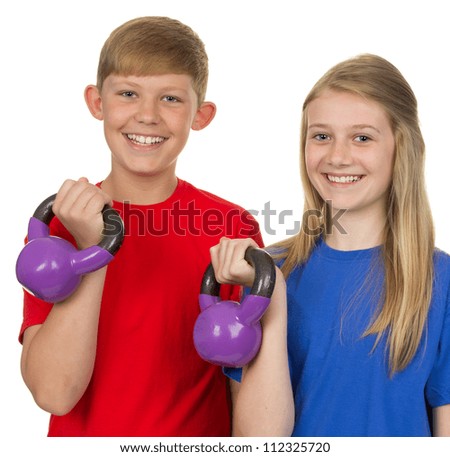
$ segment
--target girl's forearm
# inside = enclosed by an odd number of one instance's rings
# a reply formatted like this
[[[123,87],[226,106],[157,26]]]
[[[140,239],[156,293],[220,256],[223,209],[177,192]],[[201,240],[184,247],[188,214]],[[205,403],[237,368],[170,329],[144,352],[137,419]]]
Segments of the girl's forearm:
[[[263,319],[263,338],[261,348],[257,356],[243,371],[242,381],[238,392],[233,413],[233,436],[291,436],[294,422],[294,404],[288,363],[287,348],[287,334],[286,297],[284,280],[280,276],[281,272],[277,271],[277,283],[270,306]]]

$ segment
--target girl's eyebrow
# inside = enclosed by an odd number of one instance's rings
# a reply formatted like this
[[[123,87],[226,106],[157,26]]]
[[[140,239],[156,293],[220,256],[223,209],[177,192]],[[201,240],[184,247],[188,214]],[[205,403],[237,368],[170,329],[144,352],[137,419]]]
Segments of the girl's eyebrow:
[[[370,129],[374,130],[379,133],[381,133],[379,129],[372,125],[368,124],[355,124],[357,125],[353,125],[352,128],[357,129]]]
[[[377,133],[381,133],[379,129],[372,125],[368,124],[356,124],[351,126],[352,129],[371,129],[377,132]],[[308,126],[308,130],[313,129],[325,129],[329,128],[329,125],[321,123],[316,123]]]
[[[308,125],[308,130],[315,128],[324,129],[328,128],[328,125],[319,123],[315,123],[315,124]]]

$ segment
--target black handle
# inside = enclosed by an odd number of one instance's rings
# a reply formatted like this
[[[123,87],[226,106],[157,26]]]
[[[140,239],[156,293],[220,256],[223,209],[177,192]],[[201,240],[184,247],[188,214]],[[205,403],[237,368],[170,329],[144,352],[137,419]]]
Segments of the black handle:
[[[124,233],[124,227],[123,222],[118,212],[109,205],[105,205],[102,211],[104,226],[101,239],[98,246],[104,249],[113,255],[118,251],[123,241]],[[56,197],[56,193],[47,198],[38,206],[33,215],[33,217],[48,225],[49,225],[54,216],[52,207]]]
[[[268,253],[262,249],[249,246],[246,251],[244,258],[255,270],[255,279],[249,294],[270,298],[272,295],[274,289],[276,277],[274,261]],[[201,287],[201,293],[214,296],[219,296],[220,290],[220,283],[218,283],[215,277],[212,265],[210,263],[204,274]]]

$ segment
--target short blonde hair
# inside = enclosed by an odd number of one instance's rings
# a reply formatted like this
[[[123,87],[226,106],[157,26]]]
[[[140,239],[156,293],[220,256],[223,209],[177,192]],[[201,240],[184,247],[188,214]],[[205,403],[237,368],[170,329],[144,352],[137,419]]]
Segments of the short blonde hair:
[[[166,17],[150,16],[133,19],[123,24],[114,30],[105,42],[100,55],[97,76],[97,87],[101,90],[105,80],[110,74],[143,76],[147,75],[171,73],[180,74],[186,74],[192,77],[193,87],[198,97],[199,106],[204,101],[206,93],[208,74],[208,59],[204,44],[199,37],[191,28],[177,20]]]

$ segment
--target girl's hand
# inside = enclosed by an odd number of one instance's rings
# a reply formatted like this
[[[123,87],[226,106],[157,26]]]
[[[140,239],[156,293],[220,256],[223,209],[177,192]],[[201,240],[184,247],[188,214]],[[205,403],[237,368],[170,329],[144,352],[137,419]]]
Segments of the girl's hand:
[[[83,249],[96,244],[101,240],[101,236],[104,224],[102,214],[102,210],[105,205],[113,203],[111,198],[97,186],[90,184],[86,178],[80,178],[78,181],[70,180],[65,181],[58,192],[52,208],[54,213],[67,229],[74,237],[79,248]]]
[[[219,283],[224,284],[252,286],[255,278],[255,272],[252,266],[244,259],[246,250],[250,246],[260,248],[254,240],[249,238],[245,239],[231,239],[223,237],[218,245],[214,246],[210,249],[211,259],[215,274],[216,279]]]

